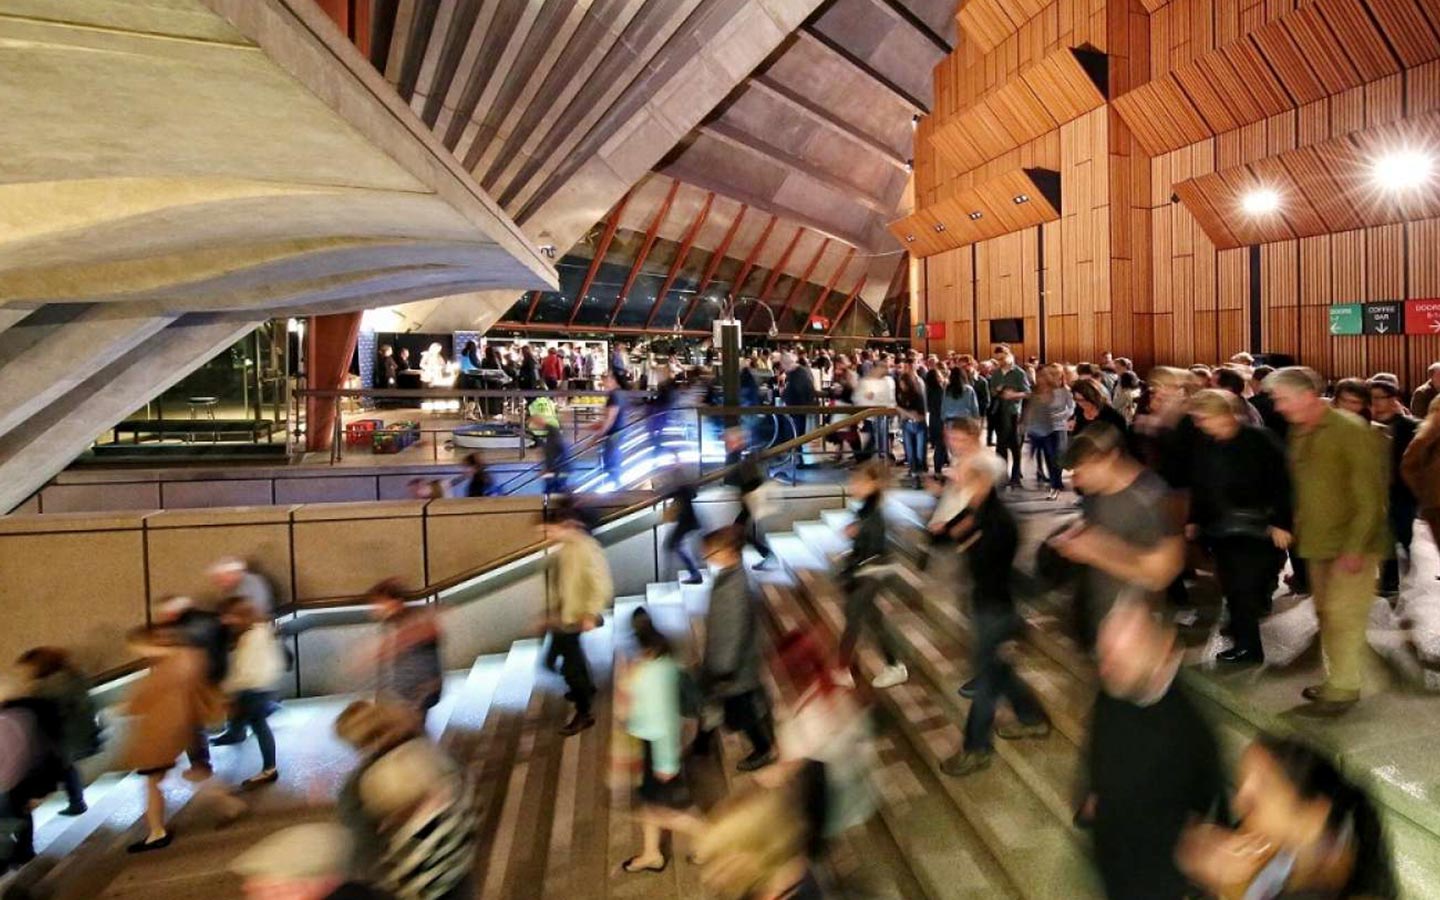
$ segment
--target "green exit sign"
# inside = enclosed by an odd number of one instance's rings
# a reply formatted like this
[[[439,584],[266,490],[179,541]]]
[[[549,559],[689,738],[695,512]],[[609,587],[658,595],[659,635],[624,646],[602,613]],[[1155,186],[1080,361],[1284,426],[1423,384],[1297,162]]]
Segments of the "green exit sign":
[[[1363,311],[1363,305],[1359,303],[1333,305],[1329,307],[1329,334],[1334,335],[1361,335],[1363,331],[1364,320]]]

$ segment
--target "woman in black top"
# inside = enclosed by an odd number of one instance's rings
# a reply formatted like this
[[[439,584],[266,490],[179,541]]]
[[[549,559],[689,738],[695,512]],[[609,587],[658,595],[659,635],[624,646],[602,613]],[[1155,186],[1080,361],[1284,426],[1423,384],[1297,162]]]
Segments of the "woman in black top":
[[[1259,618],[1268,612],[1286,547],[1291,543],[1291,488],[1284,450],[1268,431],[1242,422],[1241,399],[1229,392],[1211,389],[1198,392],[1191,400],[1191,415],[1205,438],[1194,443],[1190,457],[1191,502],[1188,535],[1204,542],[1215,556],[1218,577],[1229,607],[1232,648],[1217,655],[1221,662],[1260,663],[1264,659],[1259,632]]]
[[[1122,414],[1111,405],[1104,392],[1094,380],[1082,379],[1071,386],[1076,408],[1072,436],[1081,432],[1089,425],[1097,421],[1110,423],[1123,435],[1129,435],[1129,424]]]
[[[934,449],[934,472],[938,478],[944,466],[944,418],[942,410],[943,394],[949,382],[949,371],[942,362],[928,368],[924,378],[926,406],[928,420],[927,437],[930,444]]]
[[[516,379],[519,390],[541,390],[542,383],[540,377],[538,363],[532,349],[528,345],[521,348],[521,360]]]

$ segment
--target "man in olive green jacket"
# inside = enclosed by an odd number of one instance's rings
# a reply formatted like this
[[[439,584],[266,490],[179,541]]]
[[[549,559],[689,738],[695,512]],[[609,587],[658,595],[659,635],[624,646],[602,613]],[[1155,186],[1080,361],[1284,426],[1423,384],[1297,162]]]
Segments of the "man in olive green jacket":
[[[1325,683],[1303,690],[1314,714],[1338,716],[1359,700],[1369,611],[1373,603],[1378,560],[1388,551],[1390,539],[1387,523],[1388,476],[1386,460],[1364,420],[1331,407],[1322,396],[1324,380],[1308,367],[1288,367],[1271,374],[1263,386],[1273,396],[1277,410],[1290,423],[1289,456],[1295,500],[1295,537],[1298,553],[1308,565],[1319,624],[1326,671]]]

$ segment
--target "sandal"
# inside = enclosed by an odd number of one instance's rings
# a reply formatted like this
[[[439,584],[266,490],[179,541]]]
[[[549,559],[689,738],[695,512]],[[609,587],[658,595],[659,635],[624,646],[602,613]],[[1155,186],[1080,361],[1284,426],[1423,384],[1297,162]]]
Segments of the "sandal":
[[[134,854],[148,852],[166,848],[171,845],[174,835],[174,829],[170,829],[161,837],[152,841],[145,838],[127,847],[127,853]]]
[[[650,866],[642,867],[634,867],[632,864],[641,857],[637,855],[628,859],[622,863],[621,868],[624,872],[632,874],[645,873],[663,873],[668,866],[668,858],[663,858],[659,867]]]

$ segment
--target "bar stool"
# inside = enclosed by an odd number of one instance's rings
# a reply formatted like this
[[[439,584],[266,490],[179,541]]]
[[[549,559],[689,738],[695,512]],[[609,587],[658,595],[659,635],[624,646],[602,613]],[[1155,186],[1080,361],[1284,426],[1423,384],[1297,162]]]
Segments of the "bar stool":
[[[193,420],[197,418],[200,411],[204,412],[209,420],[215,420],[215,410],[218,405],[218,398],[213,396],[192,396],[187,398],[187,403],[189,407],[190,417]]]

